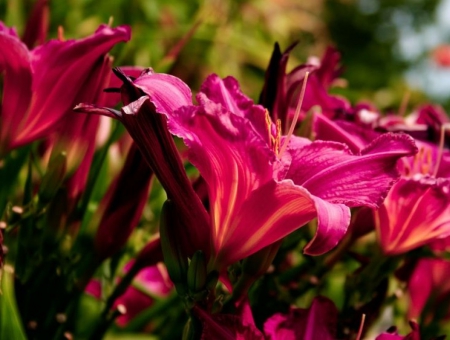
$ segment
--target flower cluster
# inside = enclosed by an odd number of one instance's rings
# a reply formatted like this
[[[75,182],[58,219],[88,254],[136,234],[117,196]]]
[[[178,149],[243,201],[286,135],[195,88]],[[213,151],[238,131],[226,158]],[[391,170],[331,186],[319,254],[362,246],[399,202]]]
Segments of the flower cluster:
[[[378,339],[416,339],[443,334],[450,314],[450,287],[446,276],[450,246],[450,159],[448,125],[449,119],[440,107],[425,104],[408,114],[383,114],[370,103],[355,104],[330,92],[341,72],[339,52],[330,47],[320,62],[313,61],[286,71],[291,46],[283,54],[276,44],[258,104],[244,94],[235,78],[209,74],[194,98],[191,89],[181,78],[136,67],[113,68],[109,51],[116,44],[130,39],[130,28],[102,26],[90,37],[78,40],[45,40],[45,21],[31,20],[22,41],[13,29],[0,23],[0,69],[5,77],[0,112],[0,245],[4,297],[0,297],[0,336],[21,339],[78,338],[101,339],[108,330],[121,333],[144,331],[165,338],[204,339],[361,339],[366,335]],[[43,19],[46,1],[37,1],[34,17]]]

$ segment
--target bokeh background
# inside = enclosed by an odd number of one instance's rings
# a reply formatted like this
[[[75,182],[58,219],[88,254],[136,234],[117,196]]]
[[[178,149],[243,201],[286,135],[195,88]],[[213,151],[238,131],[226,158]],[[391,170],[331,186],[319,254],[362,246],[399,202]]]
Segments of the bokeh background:
[[[233,75],[241,82],[245,93],[256,99],[261,89],[264,74],[274,43],[278,40],[283,50],[295,41],[299,42],[293,53],[292,64],[306,61],[309,56],[321,56],[327,45],[333,45],[341,51],[344,68],[342,88],[335,90],[343,93],[353,101],[369,100],[382,110],[394,109],[399,106],[405,95],[409,96],[409,108],[426,101],[439,103],[450,109],[450,68],[439,66],[435,61],[436,49],[450,42],[450,0],[258,0],[236,1],[212,0],[192,1],[170,0],[159,1],[137,0],[69,0],[51,2],[49,37],[56,37],[58,26],[63,26],[66,38],[85,36],[93,32],[98,25],[113,20],[113,25],[126,24],[132,26],[133,37],[131,42],[121,46],[113,52],[116,65],[132,65],[150,66],[159,71],[170,72],[180,77],[196,90],[208,73],[215,72],[222,76]],[[33,4],[33,0],[1,0],[0,5],[1,19],[21,32]],[[196,25],[196,30],[175,61],[171,57],[177,44]]]

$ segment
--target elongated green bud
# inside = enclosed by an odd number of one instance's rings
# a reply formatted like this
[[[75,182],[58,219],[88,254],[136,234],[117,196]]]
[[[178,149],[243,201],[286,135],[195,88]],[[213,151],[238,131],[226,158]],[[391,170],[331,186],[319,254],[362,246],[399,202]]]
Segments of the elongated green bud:
[[[189,289],[191,293],[196,293],[200,292],[204,290],[207,282],[207,277],[206,262],[204,253],[201,250],[197,250],[194,254],[189,265],[187,276],[187,284]]]
[[[64,179],[66,172],[66,152],[61,152],[51,159],[48,166],[47,170],[43,178],[39,191],[39,204],[45,205],[53,199],[61,185]]]
[[[187,291],[186,284],[186,280],[188,269],[187,257],[183,256],[181,249],[177,243],[177,235],[173,235],[172,231],[177,229],[177,224],[181,223],[177,217],[178,215],[174,203],[167,199],[162,208],[160,226],[160,233],[161,245],[165,264],[167,268],[170,278],[174,284],[180,296],[186,295]]]

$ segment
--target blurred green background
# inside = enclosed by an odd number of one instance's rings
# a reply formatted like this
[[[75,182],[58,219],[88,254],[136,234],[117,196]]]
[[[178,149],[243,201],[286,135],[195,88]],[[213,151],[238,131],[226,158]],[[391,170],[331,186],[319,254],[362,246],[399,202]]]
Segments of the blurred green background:
[[[316,55],[320,57],[327,45],[334,44],[342,53],[342,59],[345,70],[343,77],[348,80],[346,88],[337,90],[354,102],[361,100],[371,100],[382,110],[397,108],[405,93],[412,91],[409,108],[428,99],[450,107],[450,70],[439,67],[430,59],[431,51],[440,44],[445,44],[450,39],[450,26],[445,19],[450,12],[450,0],[248,0],[244,1],[200,0],[187,1],[171,0],[158,1],[138,0],[69,0],[65,1],[51,1],[50,29],[49,36],[55,38],[58,26],[63,26],[66,38],[87,36],[101,23],[107,23],[112,16],[114,25],[125,24],[132,26],[133,40],[112,52],[117,66],[133,64],[152,67],[158,71],[171,72],[186,81],[193,89],[197,89],[207,74],[214,72],[222,76],[233,75],[240,81],[245,92],[253,98],[257,98],[263,82],[264,70],[270,57],[274,42],[278,41],[283,49],[295,41],[300,41],[293,53],[291,64],[307,61],[308,56]],[[1,0],[0,5],[1,17],[8,25],[15,25],[20,33],[22,29],[34,0]],[[167,57],[173,47],[198,22],[198,28],[173,65]]]

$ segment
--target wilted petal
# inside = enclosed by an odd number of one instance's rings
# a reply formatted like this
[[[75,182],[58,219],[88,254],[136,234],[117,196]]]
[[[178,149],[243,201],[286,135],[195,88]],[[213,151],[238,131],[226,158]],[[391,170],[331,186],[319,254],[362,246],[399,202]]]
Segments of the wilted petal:
[[[333,203],[343,203],[349,206],[363,206],[376,207],[381,204],[388,191],[399,176],[396,164],[399,158],[413,154],[417,152],[414,142],[409,136],[397,134],[383,134],[362,151],[360,155],[353,155],[346,145],[334,142],[320,141],[313,142],[301,148],[295,148],[287,147],[292,157],[292,164],[285,177],[292,179],[295,184],[303,186],[312,194]]]
[[[443,238],[450,235],[450,181],[446,179],[437,179],[427,176],[417,175],[410,179],[403,178],[397,183],[393,187],[382,206],[375,212],[376,220],[376,226],[380,242],[384,252],[387,254],[400,254],[426,244],[436,239]]]

